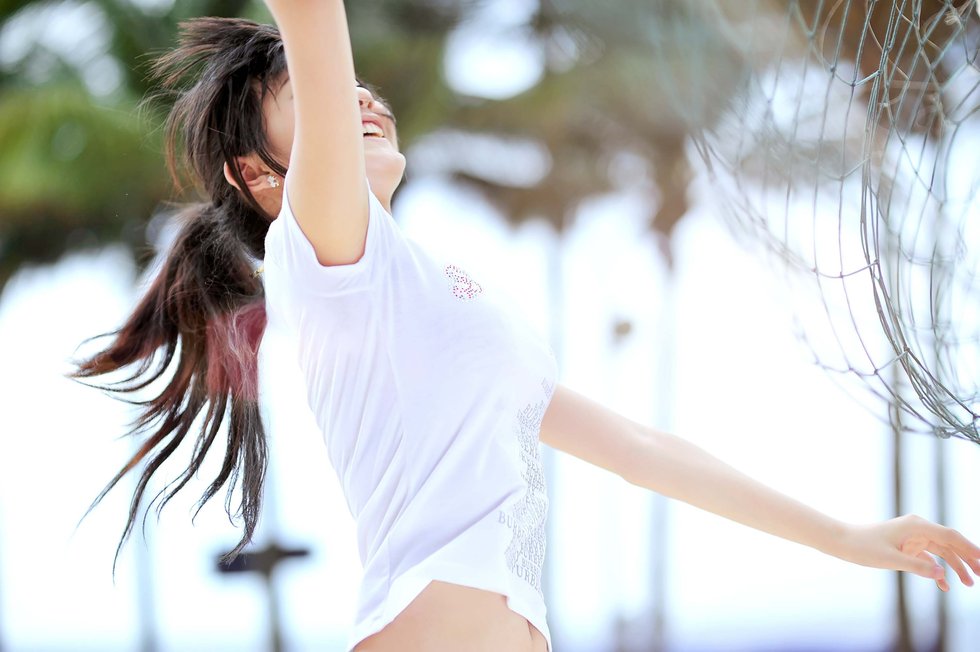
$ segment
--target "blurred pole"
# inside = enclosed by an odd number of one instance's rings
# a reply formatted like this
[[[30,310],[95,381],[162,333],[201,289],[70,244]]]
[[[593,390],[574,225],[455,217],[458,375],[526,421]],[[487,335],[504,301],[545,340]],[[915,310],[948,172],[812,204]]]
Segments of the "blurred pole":
[[[668,536],[670,501],[660,493],[652,492],[651,507],[648,516],[651,546],[649,583],[651,596],[648,611],[639,619],[629,620],[618,614],[615,629],[615,652],[663,652],[666,648],[666,629],[667,579],[669,575]],[[676,284],[669,258],[662,290],[660,317],[658,324],[658,350],[652,366],[660,372],[655,388],[653,404],[657,428],[669,432],[673,431],[673,408],[676,396],[672,390],[675,386],[676,323],[677,319]],[[616,327],[617,343],[630,331],[628,322]]]
[[[651,553],[651,591],[653,598],[650,614],[651,623],[650,638],[647,650],[651,652],[663,652],[666,648],[666,617],[668,565],[668,535],[670,504],[667,498],[654,492],[650,520],[652,548]],[[675,370],[677,310],[677,296],[676,281],[673,265],[668,265],[662,289],[663,293],[659,340],[660,348],[657,363],[660,373],[660,382],[655,392],[657,411],[657,421],[661,428],[669,432],[674,430],[674,412],[676,377]]]
[[[946,454],[947,445],[944,439],[935,434],[934,439],[935,471],[934,486],[936,503],[935,508],[937,521],[943,525],[948,525],[948,490],[947,475],[949,471]],[[936,638],[933,648],[934,652],[946,652],[948,645],[948,633],[950,622],[948,610],[949,596],[946,592],[939,591],[937,606],[937,625]],[[956,224],[948,223],[946,211],[941,207],[931,207],[932,218],[926,222],[934,229],[932,237],[934,242],[938,241],[939,234],[956,228]],[[942,374],[942,345],[939,338],[933,338],[932,363],[938,374]],[[936,171],[938,187],[946,187],[950,181],[947,177],[948,167],[942,164]]]
[[[904,441],[902,408],[905,389],[904,375],[905,369],[903,365],[905,360],[900,358],[891,362],[892,392],[888,406],[889,423],[892,431],[892,505],[894,518],[903,515],[905,510],[903,474],[904,464],[903,445]],[[909,614],[907,588],[903,572],[896,570],[893,574],[896,589],[894,647],[895,652],[914,652]],[[901,245],[893,234],[886,230],[881,247],[881,256],[877,265],[878,277],[871,280],[879,283],[883,292],[887,293],[887,287],[901,287],[900,267],[897,263],[892,270],[886,265],[901,255]],[[883,186],[888,189],[889,199],[896,186],[895,180],[886,176]],[[880,195],[877,200],[882,201]]]
[[[892,366],[894,386],[898,396],[892,398],[889,408],[890,423],[893,437],[892,476],[893,514],[896,518],[904,513],[903,484],[902,476],[903,466],[903,439],[900,394],[903,386],[902,379],[902,366],[896,361]],[[894,574],[896,588],[895,621],[897,627],[895,648],[896,652],[913,652],[910,621],[908,611],[906,588],[903,573],[897,570]]]
[[[280,475],[276,473],[270,459],[263,487],[263,495],[260,527],[265,533],[266,544],[263,548],[242,553],[229,563],[222,563],[220,554],[215,565],[221,574],[251,572],[258,573],[263,579],[269,626],[269,645],[266,649],[272,652],[281,652],[285,650],[282,622],[281,599],[275,577],[275,571],[279,564],[286,559],[307,557],[310,553],[309,548],[285,548],[278,543],[277,538],[281,528],[278,519],[275,479]]]
[[[3,642],[3,615],[4,617],[3,603],[4,602],[0,601],[0,652],[3,652],[4,647]],[[0,575],[0,598],[3,594],[2,587],[3,586],[2,575]],[[3,539],[2,534],[2,530],[0,530],[0,541],[4,540]],[[2,553],[3,548],[0,548],[0,553]],[[2,568],[2,562],[0,562],[0,568]],[[0,559],[2,559],[2,555],[0,555]],[[2,522],[1,518],[0,522]]]
[[[614,652],[638,652],[642,646],[641,641],[645,641],[648,627],[638,618],[633,618],[619,609],[614,616],[613,638],[614,638]],[[606,387],[613,388],[616,394],[621,394],[621,385],[624,381],[623,364],[625,342],[633,335],[634,327],[631,320],[624,318],[616,318],[613,324],[612,333],[613,363],[608,366],[612,370],[606,383]]]
[[[564,339],[564,320],[565,316],[564,295],[565,290],[564,277],[564,256],[567,221],[567,209],[559,208],[559,218],[553,246],[548,250],[548,264],[549,324],[551,345],[561,370],[565,358]],[[555,504],[554,486],[557,480],[555,451],[545,445],[542,449],[542,463],[546,477],[550,480],[546,486],[550,506]],[[556,578],[554,559],[554,555],[548,555],[546,549],[542,581],[542,590],[546,605],[554,604],[555,587],[554,582]],[[546,521],[546,542],[556,542],[557,533],[553,511],[549,506],[549,517]],[[552,647],[559,650],[565,648],[565,643],[560,640],[562,633],[552,626],[555,621],[550,617],[548,621],[552,636]]]
[[[936,472],[935,479],[936,505],[936,517],[938,522],[944,525],[948,524],[948,515],[947,502],[948,498],[946,477],[948,470],[946,455],[946,442],[942,439],[936,436],[934,442]],[[935,644],[933,648],[935,652],[946,652],[947,648],[949,619],[948,606],[948,593],[940,591],[938,596],[937,611],[937,628]]]
[[[272,648],[272,652],[284,652],[282,623],[281,600],[274,576],[275,566],[290,553],[279,547],[276,540],[281,527],[278,518],[275,482],[278,476],[274,471],[270,462],[270,466],[265,477],[263,508],[265,515],[268,544],[265,549],[269,555],[270,561],[267,568],[262,569],[265,581]],[[298,550],[293,552],[298,556],[308,554],[307,550]]]
[[[152,519],[144,519],[142,528],[143,540],[142,545],[136,545],[134,555],[136,586],[136,597],[138,617],[139,637],[139,645],[138,649],[142,652],[158,652],[158,631],[156,619],[156,608],[152,554],[150,547],[153,534],[154,523]],[[135,489],[139,481],[139,475],[130,474]],[[134,451],[139,448],[140,443],[133,437]]]
[[[149,549],[148,537],[144,535],[144,546],[136,546],[137,588],[137,596],[140,625],[140,642],[139,649],[143,652],[154,652],[158,651],[154,591],[152,577],[152,568],[151,553]]]
[[[936,520],[943,525],[948,525],[948,490],[947,475],[949,471],[947,461],[946,452],[947,446],[946,441],[936,435],[934,439],[935,463],[935,474]],[[946,652],[948,645],[948,631],[950,623],[948,610],[949,596],[946,592],[939,591],[937,609],[937,623],[936,640],[933,648],[935,652]],[[940,343],[938,339],[934,341],[933,361],[936,369],[942,369],[940,362]]]

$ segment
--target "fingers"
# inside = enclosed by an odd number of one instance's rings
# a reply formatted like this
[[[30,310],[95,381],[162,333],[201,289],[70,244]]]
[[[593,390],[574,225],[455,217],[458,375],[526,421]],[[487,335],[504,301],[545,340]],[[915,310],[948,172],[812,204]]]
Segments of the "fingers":
[[[980,547],[974,544],[956,530],[945,527],[945,540],[940,541],[959,555],[969,566],[976,575],[980,576]]]
[[[965,585],[970,586],[974,586],[974,581],[962,560],[953,550],[946,546],[943,546],[936,543],[930,543],[925,550],[944,559]]]
[[[948,582],[945,578],[945,573],[943,570],[943,576],[939,578],[934,578],[939,589],[945,592],[948,592],[950,588]],[[935,565],[935,561],[927,552],[921,551],[916,556],[927,561],[932,565]]]
[[[915,516],[910,516],[905,520],[917,532],[904,540],[900,548],[903,553],[916,556],[918,563],[935,563],[935,559],[925,551],[944,560],[957,575],[964,585],[973,586],[975,581],[969,570],[980,577],[980,548],[954,529],[939,525]],[[944,574],[940,577],[933,576],[940,588],[945,591],[950,590]]]
[[[974,557],[969,556],[965,556],[964,559],[971,569],[976,575],[980,576],[980,560]]]
[[[937,582],[945,577],[945,571],[929,554],[924,551],[919,551],[901,552],[896,550],[895,568],[901,570],[915,574],[928,579],[936,580]]]
[[[927,544],[923,549],[945,560],[966,586],[974,586],[974,580],[967,569],[966,564],[975,574],[980,575],[980,548],[954,529],[946,527],[926,521],[920,524],[927,530],[923,538],[927,539]]]

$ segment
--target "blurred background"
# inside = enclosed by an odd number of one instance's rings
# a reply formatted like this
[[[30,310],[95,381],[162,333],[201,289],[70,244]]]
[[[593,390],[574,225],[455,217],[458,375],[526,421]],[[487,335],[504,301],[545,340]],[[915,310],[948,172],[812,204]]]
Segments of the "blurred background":
[[[408,234],[437,253],[452,253],[473,276],[508,293],[559,356],[561,382],[641,422],[685,436],[752,476],[841,519],[862,523],[913,511],[980,539],[977,486],[979,276],[977,2],[792,1],[380,0],[347,3],[359,75],[377,86],[396,112],[409,172],[394,202],[394,217]],[[153,513],[123,552],[114,580],[110,568],[132,485],[124,483],[78,526],[81,514],[137,444],[124,437],[133,408],[63,378],[83,339],[117,328],[141,294],[157,250],[169,242],[174,196],[162,161],[160,125],[166,107],[142,107],[149,57],[173,45],[179,20],[200,14],[269,18],[261,3],[235,0],[107,0],[0,2],[0,651],[344,650],[360,573],[351,518],[277,333],[268,333],[259,358],[273,452],[265,511],[247,570],[219,573],[216,559],[239,539],[217,499],[191,525],[191,508],[215,468],[178,495],[159,519]],[[551,505],[544,585],[555,649],[561,652],[975,650],[980,648],[980,594],[955,582],[947,595],[924,579],[853,566],[661,498],[543,446]]]

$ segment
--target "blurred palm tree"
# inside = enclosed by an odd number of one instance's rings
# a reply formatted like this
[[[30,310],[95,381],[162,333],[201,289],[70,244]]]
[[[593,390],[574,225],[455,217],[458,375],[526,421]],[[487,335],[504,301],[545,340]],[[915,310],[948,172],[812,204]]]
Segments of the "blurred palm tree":
[[[867,77],[881,66],[880,50],[865,47],[870,33],[880,42],[888,28],[889,3],[872,3],[873,13],[850,18],[839,8],[866,3],[798,2],[791,0],[759,0],[749,3],[631,0],[600,4],[591,0],[529,0],[529,17],[503,29],[534,47],[541,76],[525,90],[503,99],[472,97],[451,87],[443,72],[447,49],[457,28],[480,21],[493,0],[378,0],[347,3],[358,72],[376,85],[396,109],[403,146],[427,140],[453,178],[481,191],[514,225],[532,217],[545,218],[562,234],[582,200],[628,186],[650,195],[649,227],[660,236],[662,258],[671,266],[670,238],[688,209],[688,185],[692,177],[690,157],[704,152],[704,133],[719,123],[759,66],[779,64],[758,60],[764,44],[746,43],[739,25],[749,22],[793,25],[801,45],[797,56],[824,56],[830,43],[837,61],[851,61]],[[172,197],[160,150],[158,108],[141,115],[136,108],[147,87],[145,56],[172,46],[180,19],[201,15],[243,15],[268,20],[262,4],[245,0],[145,1],[113,0],[0,2],[0,146],[0,288],[23,265],[51,263],[69,251],[115,244],[127,246],[141,263],[147,261],[146,221]],[[476,135],[533,145],[548,160],[542,173],[528,181],[501,175],[501,168],[522,166],[521,155],[495,160],[473,144]],[[942,92],[943,70],[919,84],[925,94]],[[929,0],[911,4],[927,15],[948,9],[948,3]],[[923,75],[929,68],[910,65],[917,55],[900,51],[897,65]],[[892,118],[923,125],[920,130],[933,136],[937,125],[910,114]],[[50,28],[67,15],[73,30]],[[441,129],[461,137],[434,139],[428,137]],[[946,28],[941,26],[934,41],[941,43]]]
[[[369,3],[347,3],[359,74],[378,86],[397,111],[402,142],[406,147],[439,129],[530,142],[547,152],[548,170],[532,183],[508,183],[488,161],[472,160],[473,149],[465,138],[447,141],[440,153],[454,178],[480,190],[513,223],[543,216],[562,234],[579,203],[592,196],[631,185],[645,189],[652,197],[651,229],[662,235],[662,251],[670,261],[669,236],[687,209],[687,185],[691,174],[685,149],[697,125],[714,121],[741,78],[739,53],[703,19],[700,4],[627,2],[599,6],[587,0],[539,1],[527,22],[509,27],[541,52],[541,79],[526,91],[500,101],[471,97],[452,89],[442,72],[448,41],[456,27],[479,20],[488,0],[381,0]],[[13,61],[0,61],[0,177],[7,181],[0,190],[0,288],[22,265],[50,263],[72,250],[122,243],[141,262],[148,260],[145,223],[172,195],[161,158],[157,113],[139,114],[136,104],[147,91],[145,56],[172,45],[179,20],[196,15],[247,15],[267,19],[261,6],[246,1],[155,3],[97,0],[90,2],[3,2],[0,6],[0,28],[5,37],[71,12],[92,24],[86,41],[69,50],[43,35],[22,48]]]
[[[0,186],[0,290],[22,265],[52,263],[69,251],[121,243],[140,255],[145,245],[144,225],[159,204],[170,197],[156,128],[143,122],[135,107],[147,88],[143,56],[172,44],[178,19],[195,14],[238,15],[247,5],[243,0],[216,0],[174,3],[167,11],[153,11],[122,0],[100,0],[91,2],[0,2],[0,34],[8,46],[6,60],[0,61],[0,177],[5,181]]]
[[[690,130],[692,106],[708,115],[718,110],[736,79],[737,52],[708,30],[685,3],[665,3],[648,8],[637,2],[598,8],[583,0],[571,0],[561,8],[542,0],[529,24],[518,28],[545,53],[544,75],[532,89],[504,101],[487,101],[453,92],[442,73],[447,39],[453,29],[489,3],[475,0],[431,1],[387,0],[374,3],[350,3],[349,8],[359,74],[375,83],[398,110],[400,133],[406,146],[439,127],[529,139],[545,147],[552,161],[548,173],[531,187],[514,187],[481,173],[478,165],[455,171],[456,177],[483,190],[513,222],[540,215],[559,226],[582,199],[621,185],[614,161],[625,152],[639,160],[659,205],[651,227],[667,235],[687,209],[685,194],[689,173],[683,149]],[[136,4],[122,0],[97,0],[90,2],[0,2],[0,29],[5,39],[23,44],[11,60],[0,61],[0,196],[0,288],[22,265],[53,262],[68,251],[120,242],[144,260],[144,224],[162,202],[172,198],[162,164],[156,112],[143,123],[136,105],[147,90],[146,56],[172,45],[179,20],[198,14],[266,16],[262,7],[244,0]],[[41,27],[68,13],[89,30],[74,37],[47,33]],[[665,38],[650,27],[668,15],[685,19],[688,29]],[[678,79],[691,80],[684,97],[676,97]],[[463,153],[449,150],[446,159],[461,160]]]

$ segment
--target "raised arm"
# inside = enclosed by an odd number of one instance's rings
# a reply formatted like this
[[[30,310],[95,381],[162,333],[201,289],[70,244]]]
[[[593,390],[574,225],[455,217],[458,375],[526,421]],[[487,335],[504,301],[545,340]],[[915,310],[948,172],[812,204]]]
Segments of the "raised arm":
[[[692,443],[673,435],[657,431],[632,421],[565,387],[558,386],[542,421],[540,439],[543,443],[618,474],[629,482],[756,529],[802,544],[851,562],[867,566],[911,572],[935,580],[942,590],[950,589],[941,569],[929,553],[942,557],[966,585],[974,584],[966,565],[980,576],[980,549],[956,531],[915,516],[906,516],[866,526],[841,522],[770,488],[729,466]]]
[[[295,120],[287,184],[288,201],[299,224],[323,265],[355,263],[363,253],[369,210],[361,120],[351,46],[343,0],[266,0],[283,38],[289,75],[289,80],[278,94],[277,102],[292,103]]]

